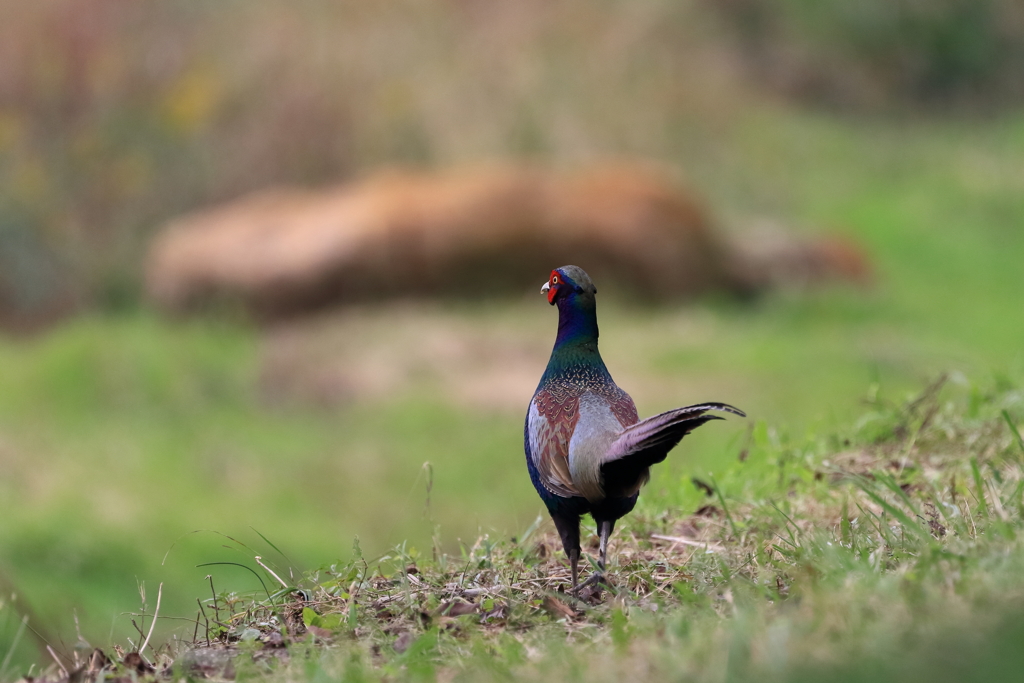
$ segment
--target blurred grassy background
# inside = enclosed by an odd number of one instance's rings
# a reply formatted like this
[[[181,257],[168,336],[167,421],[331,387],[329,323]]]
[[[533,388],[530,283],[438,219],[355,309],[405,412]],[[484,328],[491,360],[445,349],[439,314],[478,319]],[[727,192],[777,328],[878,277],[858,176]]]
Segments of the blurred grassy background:
[[[668,0],[521,2],[403,0],[386,4],[227,0],[211,3],[48,0],[0,5],[0,316],[15,333],[0,338],[0,586],[47,636],[74,643],[76,613],[86,639],[135,636],[126,612],[141,607],[136,582],[144,582],[150,609],[163,580],[163,613],[190,617],[196,597],[209,589],[200,562],[250,560],[252,553],[205,529],[221,532],[274,556],[257,529],[305,569],[348,555],[355,536],[369,555],[406,540],[428,553],[435,531],[445,550],[480,533],[515,534],[541,511],[522,466],[521,419],[553,338],[555,317],[536,292],[546,273],[525,284],[521,302],[388,304],[332,314],[296,326],[300,350],[338,343],[333,363],[364,367],[385,349],[396,370],[379,386],[324,405],[284,388],[268,368],[281,339],[234,320],[165,321],[147,309],[138,295],[142,249],[160,220],[279,181],[312,185],[347,178],[388,162],[435,166],[513,156],[564,166],[612,156],[651,157],[678,166],[732,231],[768,218],[805,233],[839,231],[864,243],[877,271],[870,290],[779,291],[750,306],[719,299],[656,309],[602,290],[602,343],[607,364],[644,414],[697,400],[726,400],[779,429],[814,432],[854,421],[867,391],[897,396],[946,371],[977,377],[1022,376],[1024,272],[1024,110],[1020,109],[1024,26],[1015,2],[950,0],[846,3],[741,0],[675,3]],[[645,500],[685,507],[700,504],[688,477],[726,464],[741,447],[744,427],[733,422],[696,434],[658,471]],[[213,568],[218,589],[253,587],[243,569]],[[18,332],[69,310],[78,314],[30,337]],[[13,610],[0,618],[0,652],[17,629]],[[459,347],[468,339],[475,365],[466,372]],[[17,657],[29,661],[36,645],[26,638]]]

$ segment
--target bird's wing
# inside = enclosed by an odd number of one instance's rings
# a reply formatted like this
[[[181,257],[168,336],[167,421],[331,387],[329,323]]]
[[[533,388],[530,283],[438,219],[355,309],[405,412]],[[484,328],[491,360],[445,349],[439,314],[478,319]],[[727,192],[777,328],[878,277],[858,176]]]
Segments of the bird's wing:
[[[603,469],[606,476],[618,467],[614,464],[622,460],[622,468],[628,460],[628,469],[644,468],[664,460],[670,450],[688,433],[708,421],[723,418],[705,413],[710,410],[727,412],[745,417],[745,413],[729,405],[720,403],[705,403],[668,411],[640,421],[623,429],[619,436],[610,446],[603,460]]]
[[[545,488],[552,493],[565,497],[572,497],[580,495],[573,483],[570,473],[568,459],[569,443],[579,417],[579,399],[574,396],[563,396],[558,401],[553,394],[545,390],[537,391],[531,403],[528,418],[528,428],[530,447],[530,456],[540,475],[540,479]]]
[[[610,390],[606,395],[608,400],[609,407],[623,428],[627,428],[638,422],[638,413],[634,402],[630,396],[616,385],[612,383]]]
[[[568,446],[568,465],[573,487],[580,496],[595,504],[607,497],[602,472],[602,466],[609,448],[621,434],[621,430],[637,422],[637,414],[632,398],[610,381],[606,386],[598,386],[596,391],[584,391],[579,398],[577,411],[579,415]]]

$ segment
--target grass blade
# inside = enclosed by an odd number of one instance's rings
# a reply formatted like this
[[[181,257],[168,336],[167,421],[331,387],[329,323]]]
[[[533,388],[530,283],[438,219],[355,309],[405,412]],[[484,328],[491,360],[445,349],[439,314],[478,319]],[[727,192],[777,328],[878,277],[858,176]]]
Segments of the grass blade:
[[[202,567],[220,565],[230,565],[244,568],[254,574],[261,584],[268,597],[271,595],[260,575],[254,570],[246,565],[240,563],[224,561],[219,562],[212,562],[196,565],[197,568]]]
[[[984,491],[984,486],[976,457],[970,460],[972,473],[976,486],[980,512],[983,518],[989,519],[989,510]]]
[[[926,532],[917,521],[898,508],[887,501],[883,498],[868,485],[865,479],[858,477],[857,482],[862,491],[867,495],[885,511],[920,538],[924,538],[931,539],[930,534]]]
[[[714,476],[709,474],[715,493],[722,507],[727,520],[734,535],[738,536],[739,534],[735,523],[731,515],[720,488],[715,479]]]
[[[899,497],[913,514],[919,516],[920,512],[902,486],[897,482],[893,476],[887,473],[880,472],[875,474],[875,478],[892,491]]]
[[[258,530],[254,527],[250,526],[250,529],[254,531],[265,542],[280,555],[291,565],[294,564],[289,557],[264,535]]]
[[[1007,410],[1003,409],[1002,414],[1003,417],[1015,438],[1022,452],[1024,452],[1024,439],[1013,422]]]
[[[13,655],[23,635],[28,623],[29,617],[26,613],[22,619],[19,627],[0,666],[0,678],[4,677]]]

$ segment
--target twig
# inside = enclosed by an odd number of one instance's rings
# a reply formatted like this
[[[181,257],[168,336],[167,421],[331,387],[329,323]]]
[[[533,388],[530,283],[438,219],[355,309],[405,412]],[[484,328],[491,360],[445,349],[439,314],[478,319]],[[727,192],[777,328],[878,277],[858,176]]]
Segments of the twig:
[[[214,587],[213,581],[212,574],[207,576],[210,583],[213,600],[213,604],[215,611],[215,621],[220,622],[218,601]]]
[[[422,469],[426,471],[427,475],[426,490],[426,497],[424,513],[424,518],[431,522],[431,495],[433,484],[433,465],[428,461],[423,463]]]
[[[720,552],[725,549],[722,546],[704,541],[696,541],[681,537],[671,536],[656,534],[651,534],[651,538],[690,546],[703,547],[709,551]]]
[[[382,605],[398,600],[404,597],[409,597],[428,592],[428,589],[423,589],[419,590],[411,590],[408,594],[404,593],[400,594],[391,594],[390,591],[387,595],[377,598],[375,604]]]
[[[274,572],[262,561],[261,556],[255,556],[255,561],[271,575],[275,579],[285,588],[289,588],[289,584],[284,581]]]
[[[144,634],[142,630],[139,626],[135,619],[132,619],[131,622],[133,626],[139,634],[140,638],[144,638]],[[143,613],[142,612],[143,616],[145,615],[144,611]]]
[[[162,594],[162,581],[158,588],[158,595],[153,617],[151,623],[149,630],[144,641],[139,649],[140,655],[145,649],[149,642],[155,626],[159,612],[160,605]],[[154,650],[154,655],[156,654]]]
[[[88,642],[82,637],[79,621],[76,608],[73,612],[73,616],[74,622],[79,643],[84,643]],[[78,655],[77,651],[73,651],[76,667],[78,666]]]
[[[538,584],[543,585],[553,583],[558,583],[550,578],[542,579],[527,579],[515,582],[505,585],[500,584],[488,587],[481,587],[465,589],[456,589],[452,592],[459,592],[462,596],[473,597],[480,595],[491,593],[499,593],[503,590],[509,589],[520,590],[524,590],[524,584]],[[564,578],[560,576],[559,579]]]
[[[205,621],[205,632],[206,636],[207,646],[210,647],[209,632],[209,620],[202,605],[200,600],[197,597],[197,603],[200,609],[200,611]]]
[[[55,662],[62,672],[65,678],[69,677],[68,676],[68,671],[60,661],[57,654],[49,644],[45,645],[47,650]]]

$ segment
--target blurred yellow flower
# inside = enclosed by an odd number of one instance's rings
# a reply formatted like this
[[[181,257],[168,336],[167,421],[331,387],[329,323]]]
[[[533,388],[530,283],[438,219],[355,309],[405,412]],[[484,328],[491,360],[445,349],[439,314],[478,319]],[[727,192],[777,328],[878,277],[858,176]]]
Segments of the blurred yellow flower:
[[[163,102],[164,114],[169,125],[178,132],[187,134],[199,130],[208,123],[216,111],[222,96],[220,81],[212,70],[205,68],[199,68],[188,71],[172,84]]]

